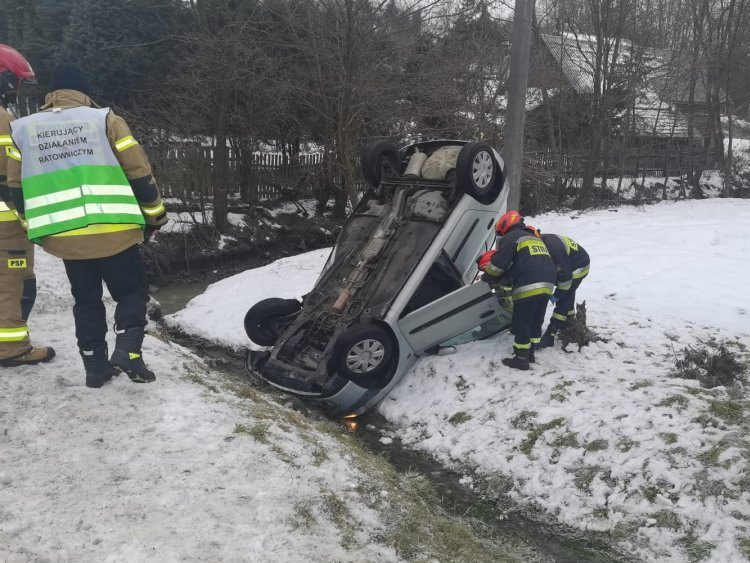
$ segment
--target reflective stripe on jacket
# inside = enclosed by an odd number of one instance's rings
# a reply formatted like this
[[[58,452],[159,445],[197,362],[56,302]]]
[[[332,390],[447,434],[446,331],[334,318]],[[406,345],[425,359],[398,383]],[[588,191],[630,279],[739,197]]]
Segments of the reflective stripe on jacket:
[[[21,155],[21,172],[23,195],[29,238],[36,243],[46,236],[59,234],[97,224],[122,225],[144,225],[145,221],[131,187],[107,139],[106,122],[109,110],[82,106],[39,113],[15,121],[11,126],[13,139]]]
[[[531,234],[522,223],[511,227],[507,234],[500,238],[496,253],[492,256],[490,264],[485,271],[490,275],[501,276],[504,272],[508,272],[512,280],[513,287],[512,296],[515,301],[542,294],[551,295],[555,286],[556,271],[555,266],[543,241]]]
[[[13,142],[10,135],[11,129],[10,124],[15,118],[0,105],[0,201],[0,237],[0,248],[21,248],[28,244],[25,231],[13,207],[12,199],[6,183],[8,157],[6,152],[8,148],[12,148]]]
[[[548,234],[544,233],[541,238],[545,243],[555,264],[557,271],[557,290],[564,291],[570,290],[573,280],[585,277],[589,271],[589,256],[583,247],[567,236],[554,234]]]

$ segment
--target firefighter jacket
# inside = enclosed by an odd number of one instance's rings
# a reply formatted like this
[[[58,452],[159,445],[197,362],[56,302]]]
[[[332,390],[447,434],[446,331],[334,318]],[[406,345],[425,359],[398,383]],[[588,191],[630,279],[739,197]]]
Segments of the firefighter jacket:
[[[151,173],[151,168],[143,150],[133,137],[125,121],[107,108],[98,108],[87,95],[74,90],[59,90],[49,94],[40,113],[17,120],[11,126],[13,145],[8,148],[8,185],[19,215],[25,220],[29,238],[43,245],[48,252],[63,259],[91,259],[112,256],[143,241],[143,228],[145,224],[157,227],[167,222],[166,211]]]
[[[0,248],[24,248],[28,245],[25,232],[13,209],[13,204],[7,186],[7,166],[8,158],[6,152],[6,148],[12,145],[10,123],[14,118],[0,105],[0,200],[0,244]]]
[[[552,295],[555,285],[556,273],[555,266],[543,241],[538,238],[528,231],[523,223],[512,226],[509,230],[499,241],[497,251],[492,256],[490,263],[484,271],[491,276],[499,277],[508,272],[513,283],[512,298],[516,301],[539,295]]]
[[[574,280],[583,278],[589,273],[590,261],[588,253],[577,243],[568,237],[563,235],[549,234],[543,234],[541,237],[546,246],[555,265],[557,270],[557,279],[556,283],[558,291],[568,291],[571,287]]]

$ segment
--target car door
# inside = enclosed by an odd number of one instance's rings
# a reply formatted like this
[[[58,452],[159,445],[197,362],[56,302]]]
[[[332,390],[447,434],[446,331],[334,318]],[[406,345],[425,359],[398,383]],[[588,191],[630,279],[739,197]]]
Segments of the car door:
[[[479,282],[464,286],[408,314],[398,321],[399,328],[407,341],[417,354],[430,347],[445,341],[502,314],[503,310],[498,300],[487,283]]]

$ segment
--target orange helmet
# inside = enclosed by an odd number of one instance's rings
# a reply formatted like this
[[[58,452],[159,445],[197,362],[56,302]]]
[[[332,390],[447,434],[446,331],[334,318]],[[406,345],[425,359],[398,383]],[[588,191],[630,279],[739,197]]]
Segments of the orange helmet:
[[[496,250],[490,250],[485,252],[478,258],[477,263],[478,269],[484,271],[489,264],[493,255],[496,253]]]
[[[496,225],[496,233],[501,236],[506,234],[510,228],[512,226],[519,223],[522,223],[524,219],[517,211],[511,210],[502,215],[498,221]]]

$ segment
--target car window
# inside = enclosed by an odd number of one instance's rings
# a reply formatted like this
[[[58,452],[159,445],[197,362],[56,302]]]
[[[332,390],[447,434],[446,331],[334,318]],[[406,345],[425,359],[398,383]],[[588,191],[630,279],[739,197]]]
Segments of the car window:
[[[441,251],[439,258],[432,264],[428,272],[402,313],[401,318],[410,313],[450,293],[463,286],[464,284],[459,273],[451,262],[445,251]]]

